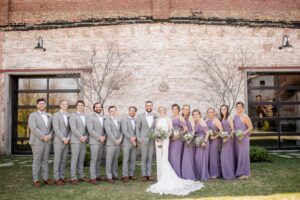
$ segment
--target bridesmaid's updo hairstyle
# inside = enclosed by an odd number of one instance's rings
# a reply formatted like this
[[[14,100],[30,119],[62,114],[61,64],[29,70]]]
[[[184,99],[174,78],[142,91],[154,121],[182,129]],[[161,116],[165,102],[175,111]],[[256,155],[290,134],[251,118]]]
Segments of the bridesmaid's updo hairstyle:
[[[180,113],[180,106],[176,103],[172,105],[171,108],[173,109],[175,106],[179,111]]]
[[[201,118],[201,114],[200,110],[196,109],[195,108],[192,112],[192,114],[197,113],[200,115]]]
[[[220,108],[220,110],[221,122],[223,119],[227,120],[229,116],[229,107],[227,105],[223,104]],[[225,115],[225,117],[221,111],[222,107],[226,107],[226,111],[227,110]]]
[[[236,108],[239,104],[240,105],[244,108],[244,103],[240,101],[236,103]]]
[[[209,109],[208,107],[207,114],[211,109],[215,114],[215,109],[211,107]]]
[[[187,107],[189,108],[188,118],[190,115],[190,111],[191,113],[190,109],[190,105],[186,104],[184,106],[183,104],[182,110],[182,112],[184,108]],[[183,118],[184,116],[183,111],[182,113]]]

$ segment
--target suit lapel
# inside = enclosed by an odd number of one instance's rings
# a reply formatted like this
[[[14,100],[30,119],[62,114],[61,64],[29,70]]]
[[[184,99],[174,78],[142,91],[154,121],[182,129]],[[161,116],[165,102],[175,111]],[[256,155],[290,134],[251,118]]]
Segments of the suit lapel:
[[[146,117],[146,114],[147,116],[146,111],[143,116],[143,119],[146,123],[148,128],[150,128]]]
[[[37,113],[38,117],[41,124],[42,123],[47,129],[47,127],[43,119],[41,114],[38,112]],[[48,123],[49,125],[49,121],[48,119]]]
[[[97,122],[98,124],[99,122],[100,128],[104,128],[103,127],[98,117],[94,111],[93,115],[94,117]],[[104,120],[102,116],[103,122],[104,124]]]
[[[127,122],[129,127],[130,127],[132,131],[134,130],[132,124],[131,119],[129,118],[127,118]]]

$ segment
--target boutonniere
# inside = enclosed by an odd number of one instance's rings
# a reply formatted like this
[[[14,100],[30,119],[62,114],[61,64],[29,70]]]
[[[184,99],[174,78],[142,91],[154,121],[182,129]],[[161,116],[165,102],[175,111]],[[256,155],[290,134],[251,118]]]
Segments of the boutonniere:
[[[52,115],[48,113],[45,115],[49,118],[53,116]]]

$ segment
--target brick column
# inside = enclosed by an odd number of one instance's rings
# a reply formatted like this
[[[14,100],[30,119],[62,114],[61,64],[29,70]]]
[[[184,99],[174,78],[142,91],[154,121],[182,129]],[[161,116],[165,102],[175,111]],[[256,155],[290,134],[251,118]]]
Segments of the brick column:
[[[0,26],[7,26],[9,23],[9,0],[0,0]]]
[[[152,14],[154,19],[167,19],[169,18],[170,6],[170,0],[152,0]]]

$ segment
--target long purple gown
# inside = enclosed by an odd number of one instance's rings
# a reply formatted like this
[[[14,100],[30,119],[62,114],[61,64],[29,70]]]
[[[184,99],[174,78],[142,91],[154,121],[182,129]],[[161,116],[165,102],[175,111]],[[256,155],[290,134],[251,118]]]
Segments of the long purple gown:
[[[176,140],[170,140],[169,147],[169,161],[171,165],[178,177],[182,177],[181,172],[182,163],[181,165],[182,160],[183,148],[184,142],[180,139]],[[182,121],[178,118],[174,118],[173,120],[172,118],[173,128],[181,128],[179,129],[186,127],[186,123]]]
[[[235,179],[235,161],[234,156],[235,158],[234,151],[234,138],[231,137],[227,142],[223,143],[222,142],[222,147],[220,156],[221,164],[221,170],[223,178],[228,180]],[[230,133],[231,129],[228,120],[223,119],[225,120],[222,120],[222,124],[224,131]]]
[[[219,148],[220,142],[220,138],[216,138],[218,139],[209,139],[209,144],[210,142],[209,149],[209,170],[210,176],[220,177],[221,175],[220,159]],[[214,125],[212,120],[208,119],[206,122],[209,129],[214,130],[212,131],[217,132],[219,131],[217,127]]]
[[[242,138],[244,139],[240,140],[236,137],[235,138],[235,151],[236,159],[235,157],[236,165],[236,171],[235,175],[238,177],[243,175],[248,176],[250,176],[250,143],[250,139],[248,135],[247,134]],[[235,131],[240,130],[244,131],[247,130],[247,125],[242,122],[240,117],[237,115],[235,115],[234,118],[234,127]]]
[[[210,179],[209,168],[209,142],[207,142],[207,144],[205,148],[201,147],[196,147],[195,152],[195,168],[197,176],[197,179],[202,181]],[[201,126],[199,123],[195,125],[195,134],[199,135],[197,136],[203,136],[205,139],[205,133],[208,129],[208,127],[205,127]]]
[[[184,143],[182,159],[182,165],[181,174],[183,179],[196,180],[197,180],[197,178],[195,172],[195,167],[194,152],[194,148],[192,144],[187,144],[185,141]],[[186,124],[189,132],[191,132],[193,131],[192,126],[189,120],[187,119],[185,119]]]

